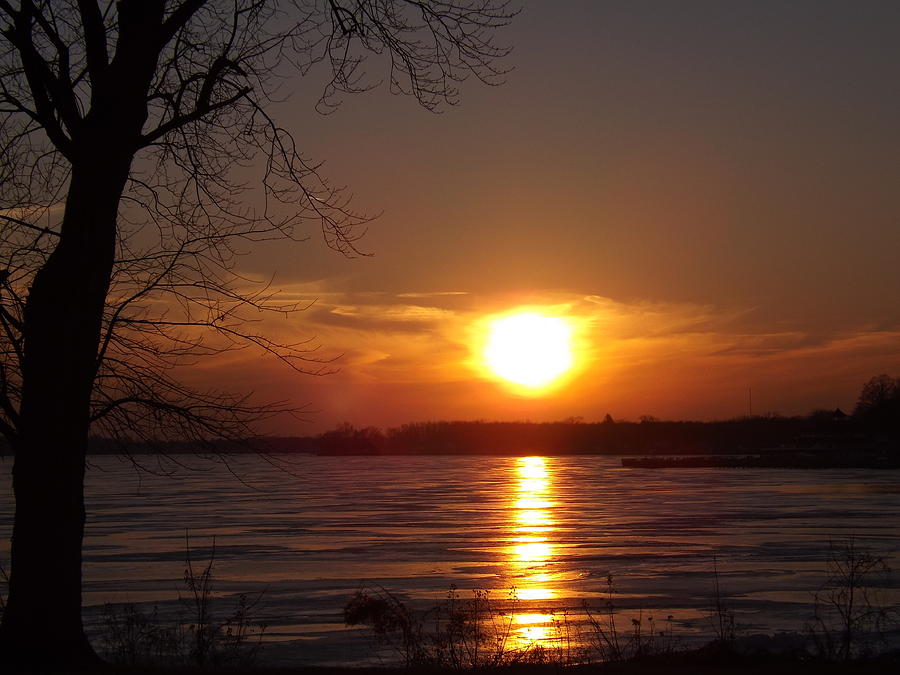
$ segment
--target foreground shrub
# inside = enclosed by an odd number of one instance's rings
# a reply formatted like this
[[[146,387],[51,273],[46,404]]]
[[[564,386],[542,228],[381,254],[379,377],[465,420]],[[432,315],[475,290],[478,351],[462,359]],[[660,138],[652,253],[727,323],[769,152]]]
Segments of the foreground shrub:
[[[102,630],[98,643],[99,651],[113,663],[127,665],[190,665],[202,668],[227,666],[244,667],[252,665],[256,660],[266,628],[266,624],[256,624],[252,613],[262,596],[251,600],[247,594],[239,594],[229,614],[219,620],[213,611],[215,547],[214,538],[209,560],[200,571],[194,569],[189,542],[186,535],[186,555],[183,581],[187,596],[179,595],[181,610],[174,619],[163,620],[156,606],[148,613],[133,604],[117,607],[106,605],[101,624]]]
[[[852,538],[841,542],[830,542],[827,569],[828,575],[824,587],[814,594],[815,604],[814,621],[809,630],[817,656],[824,659],[845,661],[854,658],[871,656],[885,645],[885,632],[897,621],[897,610],[886,603],[880,591],[889,584],[890,569],[884,559],[858,547]]]

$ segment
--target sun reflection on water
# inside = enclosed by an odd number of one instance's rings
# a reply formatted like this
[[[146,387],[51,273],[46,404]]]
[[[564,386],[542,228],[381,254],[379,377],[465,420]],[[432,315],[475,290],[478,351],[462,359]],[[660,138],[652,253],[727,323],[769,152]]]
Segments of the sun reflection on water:
[[[552,600],[558,596],[552,585],[552,566],[555,558],[553,509],[551,473],[544,457],[521,457],[516,460],[516,475],[515,494],[511,497],[510,538],[512,542],[509,559],[510,571],[514,584],[513,595],[520,601],[539,601]],[[546,646],[555,638],[554,615],[533,607],[512,616],[513,635],[519,647],[538,644]]]

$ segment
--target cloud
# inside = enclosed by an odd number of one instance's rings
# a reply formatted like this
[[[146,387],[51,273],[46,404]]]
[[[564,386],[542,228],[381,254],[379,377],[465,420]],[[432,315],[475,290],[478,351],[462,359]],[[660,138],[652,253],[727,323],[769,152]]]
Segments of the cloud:
[[[520,304],[512,294],[481,295],[461,292],[350,292],[329,288],[327,284],[307,284],[285,287],[286,296],[308,308],[289,316],[264,318],[260,329],[284,339],[313,336],[321,347],[315,356],[335,359],[336,375],[307,379],[271,364],[263,366],[259,355],[249,349],[234,354],[214,368],[203,368],[202,377],[222,383],[251,382],[256,390],[319,408],[318,429],[340,421],[387,426],[415,420],[443,418],[551,419],[577,415],[591,421],[611,411],[616,418],[653,414],[663,418],[710,419],[746,413],[747,387],[753,387],[754,409],[759,412],[802,413],[816,407],[850,407],[861,383],[878,372],[900,372],[900,328],[884,330],[861,325],[857,330],[805,331],[794,328],[774,330],[753,308],[645,301],[622,302],[596,295],[561,292],[529,295]],[[528,399],[517,396],[483,369],[478,348],[488,319],[518,307],[569,317],[576,329],[577,369],[564,385],[544,398]]]
[[[422,298],[435,297],[460,296],[469,295],[469,293],[464,291],[444,291],[442,292],[416,292],[400,293],[395,297],[404,298]]]
[[[418,332],[425,329],[431,329],[450,318],[451,311],[437,307],[409,304],[358,304],[348,305],[344,304],[328,305],[320,302],[310,313],[312,320],[323,325],[342,327],[351,329],[373,331]]]

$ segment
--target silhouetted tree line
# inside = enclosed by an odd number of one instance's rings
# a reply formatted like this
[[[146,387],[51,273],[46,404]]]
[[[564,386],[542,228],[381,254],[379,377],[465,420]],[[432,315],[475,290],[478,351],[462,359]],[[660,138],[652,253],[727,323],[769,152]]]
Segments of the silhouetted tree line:
[[[900,439],[900,377],[892,377],[885,374],[881,374],[872,378],[864,384],[859,396],[854,412],[854,418],[858,420],[862,427],[874,435],[891,438],[895,440]]]
[[[772,416],[712,422],[680,421],[605,422],[591,423],[568,421],[546,422],[436,421],[407,424],[384,431],[371,427],[359,429],[347,424],[319,436],[319,452],[323,454],[373,454],[386,453],[435,454],[479,454],[518,455],[524,453],[549,454],[709,453],[746,452],[797,442],[813,445],[821,440],[821,433],[827,433],[830,442],[850,443],[861,439],[844,423],[806,417],[778,417]]]
[[[852,416],[840,410],[816,410],[804,416],[785,417],[776,415],[745,417],[713,422],[685,421],[662,421],[650,415],[641,416],[638,422],[616,421],[608,413],[602,422],[585,422],[576,418],[554,422],[435,421],[407,424],[384,431],[374,427],[359,428],[344,424],[318,437],[318,452],[325,454],[368,454],[391,453],[429,454],[597,454],[738,453],[780,448],[844,450],[848,452],[867,450],[900,451],[900,379],[880,374],[864,384]]]
[[[748,453],[768,449],[788,448],[792,449],[900,452],[900,378],[883,375],[873,377],[863,385],[851,416],[838,409],[820,409],[803,416],[786,417],[775,415],[744,417],[720,421],[663,421],[649,415],[642,415],[638,421],[615,420],[609,413],[599,422],[586,422],[580,417],[555,422],[433,421],[412,423],[385,430],[372,426],[359,427],[346,423],[316,436],[290,437],[267,437],[237,442],[215,441],[203,447],[207,453],[314,453],[330,455],[355,454],[479,454],[518,455],[524,453],[559,454],[707,454]],[[195,454],[199,449],[194,441],[135,442],[127,449],[134,453]],[[121,453],[123,444],[93,437],[89,449],[94,454]]]

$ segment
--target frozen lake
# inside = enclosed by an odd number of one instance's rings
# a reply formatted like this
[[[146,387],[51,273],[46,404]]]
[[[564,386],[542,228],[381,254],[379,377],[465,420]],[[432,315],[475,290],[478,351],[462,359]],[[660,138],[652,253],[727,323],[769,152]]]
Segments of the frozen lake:
[[[263,659],[297,663],[363,663],[370,653],[363,632],[344,627],[341,610],[350,596],[363,585],[382,586],[415,607],[434,605],[456,584],[463,598],[474,589],[490,589],[492,598],[516,597],[514,629],[521,641],[545,639],[552,630],[551,618],[580,607],[583,599],[600,607],[605,601],[607,576],[612,574],[625,620],[633,613],[673,618],[673,633],[684,636],[709,635],[715,554],[722,592],[742,633],[801,630],[812,614],[812,593],[824,583],[830,540],[852,539],[897,566],[900,547],[900,474],[891,471],[849,470],[686,469],[657,471],[623,469],[613,457],[293,457],[279,459],[277,467],[256,456],[229,457],[228,466],[188,455],[161,467],[149,456],[139,459],[166,476],[137,471],[126,459],[93,456],[87,479],[88,520],[84,565],[86,614],[89,624],[105,603],[144,603],[174,612],[183,586],[186,530],[195,562],[208,558],[213,536],[216,544],[215,591],[224,609],[238,592],[263,593],[254,615],[269,625]],[[7,561],[13,510],[8,459],[0,463],[0,559]]]

